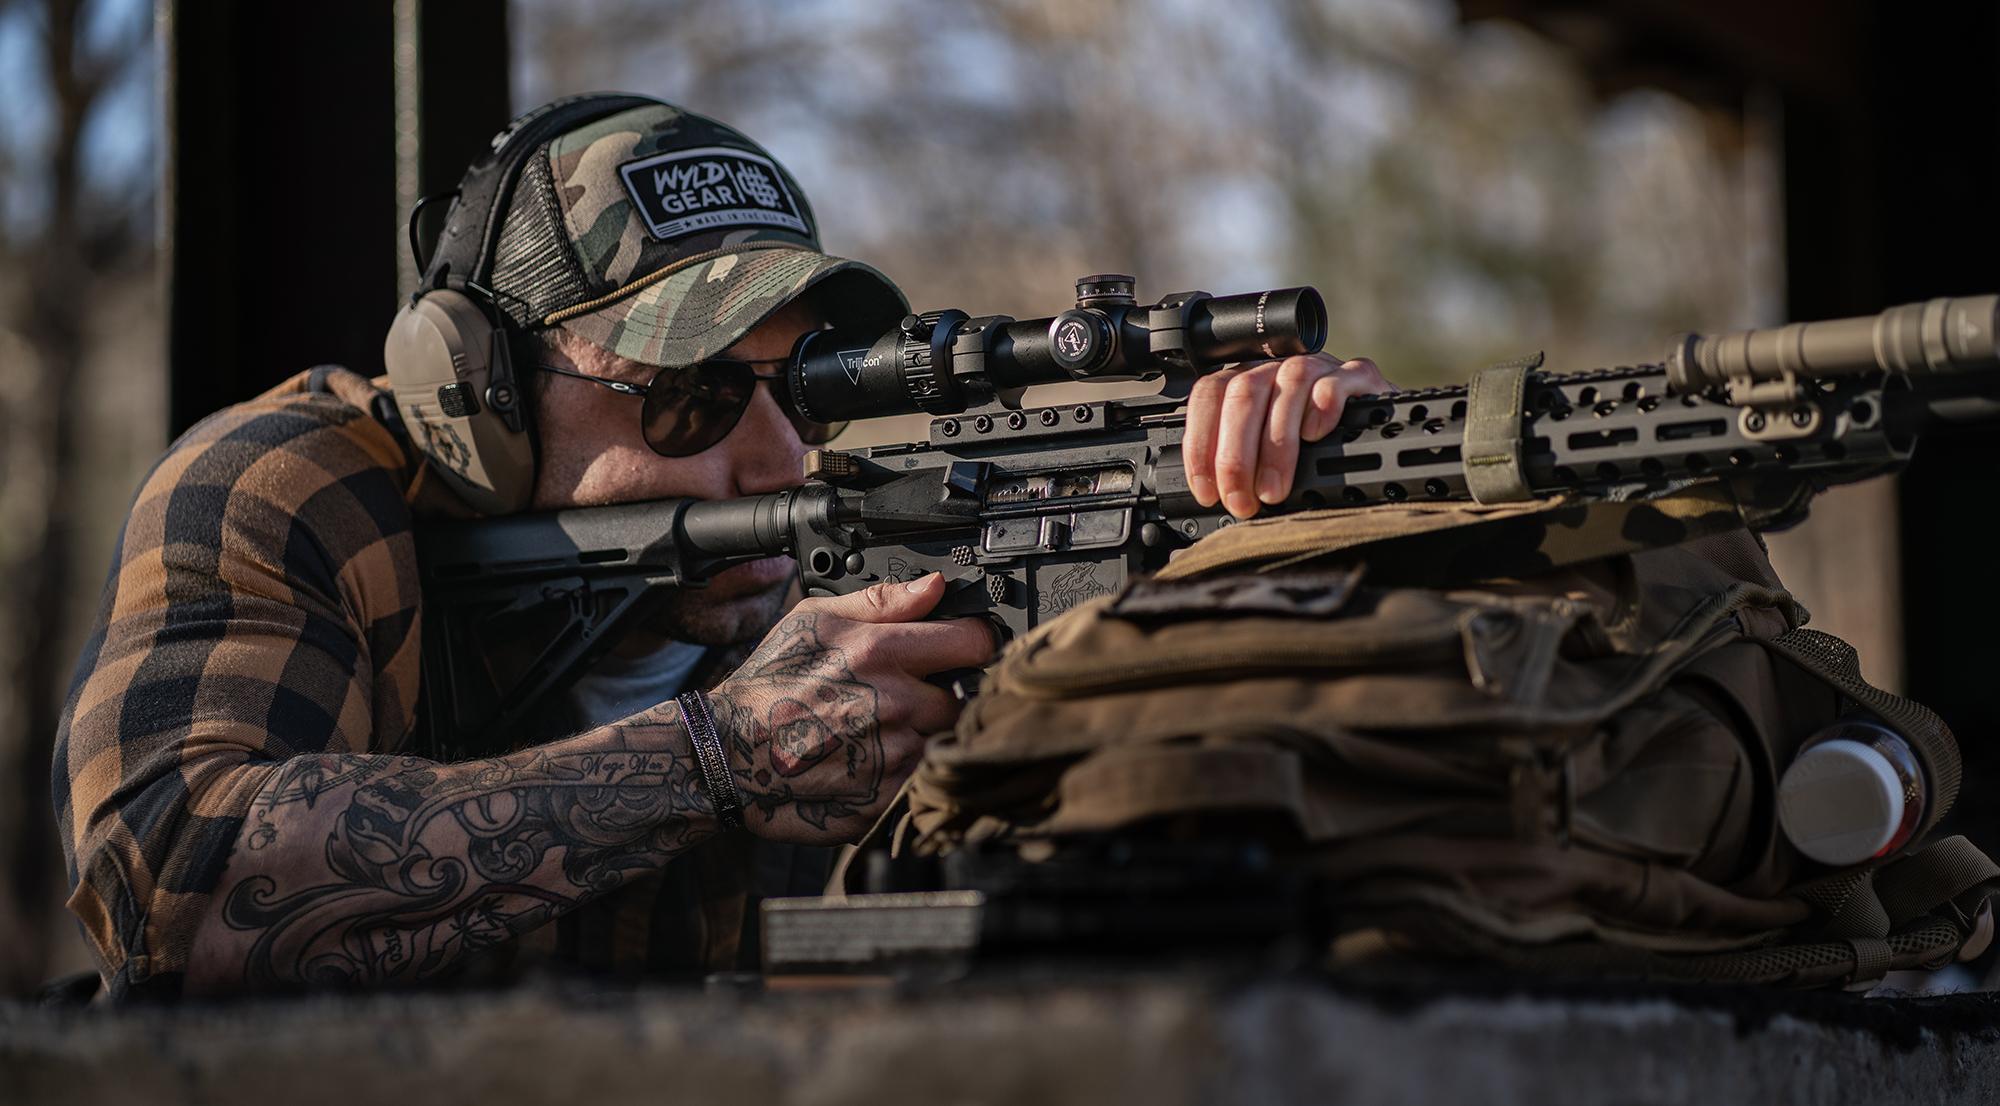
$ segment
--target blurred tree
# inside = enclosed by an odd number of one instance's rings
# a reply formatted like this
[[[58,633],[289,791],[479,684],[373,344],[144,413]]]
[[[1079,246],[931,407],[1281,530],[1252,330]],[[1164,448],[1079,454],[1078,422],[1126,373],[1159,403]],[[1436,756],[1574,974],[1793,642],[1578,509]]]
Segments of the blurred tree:
[[[0,491],[0,658],[6,670],[0,697],[0,889],[0,990],[19,994],[42,982],[64,889],[50,805],[50,752],[71,664],[71,600],[82,502],[78,412],[91,303],[107,276],[150,260],[150,157],[107,173],[90,148],[104,126],[108,94],[145,86],[152,18],[143,4],[70,0],[0,0],[0,18],[13,45],[32,44],[10,74],[10,126],[0,188],[5,200],[0,268],[10,278],[0,341],[0,432],[5,432],[5,489]]]
[[[819,202],[828,244],[887,268],[923,306],[1038,313],[1063,307],[1075,275],[1131,271],[1152,294],[1195,285],[1219,292],[1310,281],[1328,295],[1335,351],[1374,355],[1402,382],[1457,380],[1496,358],[1547,347],[1563,368],[1655,357],[1670,332],[1776,322],[1775,173],[1764,133],[1653,90],[1601,100],[1567,49],[1506,22],[1461,25],[1449,0],[1280,0],[1270,3],[1163,0],[887,0],[862,6],[847,0],[513,0],[518,104],[615,83],[734,121],[786,158]]]

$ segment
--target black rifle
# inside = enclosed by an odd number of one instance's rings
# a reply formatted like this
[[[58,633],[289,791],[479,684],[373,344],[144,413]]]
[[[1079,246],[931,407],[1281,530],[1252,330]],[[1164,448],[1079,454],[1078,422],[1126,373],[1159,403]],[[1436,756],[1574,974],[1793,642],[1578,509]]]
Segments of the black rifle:
[[[420,525],[417,538],[425,597],[425,678],[430,754],[452,758],[509,748],[535,705],[565,689],[673,588],[697,587],[732,564],[783,553],[796,557],[806,595],[831,595],[942,570],[951,588],[934,617],[985,615],[1016,633],[1165,564],[1171,553],[1234,521],[1219,508],[1202,508],[1189,492],[1181,464],[1182,402],[1198,375],[1224,363],[1317,351],[1325,333],[1324,305],[1309,287],[1218,299],[1191,292],[1139,307],[1129,277],[1082,279],[1077,309],[1051,319],[971,318],[956,310],[910,317],[888,335],[821,332],[803,339],[786,372],[797,406],[820,421],[930,411],[929,441],[808,455],[806,485],[774,494],[724,501],[671,500]],[[1547,376],[1538,356],[1489,368],[1468,385],[1354,399],[1333,434],[1303,449],[1290,497],[1264,513],[1404,501],[1518,500],[1564,493],[1623,498],[1714,476],[1726,480],[1751,525],[1772,530],[1800,521],[1817,490],[1900,469],[1921,432],[2000,419],[1999,296],[1913,303],[1868,317],[1676,340],[1665,363]],[[1026,386],[1070,380],[1162,379],[1160,396],[1033,409],[1019,406]],[[1370,577],[1386,581],[1394,566],[1374,566]]]

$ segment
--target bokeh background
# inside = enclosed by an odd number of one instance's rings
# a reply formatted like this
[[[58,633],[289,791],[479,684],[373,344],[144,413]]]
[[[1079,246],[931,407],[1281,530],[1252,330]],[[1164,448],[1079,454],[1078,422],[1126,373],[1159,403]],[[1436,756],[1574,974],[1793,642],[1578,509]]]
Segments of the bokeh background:
[[[52,837],[45,783],[53,724],[130,495],[175,431],[245,386],[337,359],[379,372],[379,335],[415,276],[399,226],[429,178],[473,152],[424,145],[425,99],[450,95],[409,77],[420,59],[499,51],[514,112],[570,92],[612,88],[652,94],[734,123],[783,159],[811,194],[830,251],[867,260],[900,281],[920,308],[1035,316],[1064,309],[1078,275],[1131,272],[1145,295],[1198,287],[1220,294],[1310,282],[1328,298],[1334,352],[1372,357],[1406,385],[1459,381],[1490,362],[1542,348],[1557,371],[1657,360],[1672,332],[1776,324],[1798,309],[1786,269],[1788,210],[1812,199],[1785,167],[1824,112],[1839,110],[1878,7],[1859,0],[1751,5],[1440,0],[518,0],[480,5],[481,22],[452,27],[449,0],[383,2],[365,40],[274,36],[296,51],[381,53],[382,67],[339,73],[334,88],[269,83],[254,94],[299,102],[275,159],[205,161],[176,105],[208,75],[187,67],[226,6],[132,0],[0,0],[0,701],[0,989],[14,994],[89,963],[60,904],[67,891]],[[1774,558],[1826,628],[1855,640],[1878,683],[1904,684],[1902,548],[1892,481],[1829,495],[1807,527],[1773,539]],[[358,342],[230,344],[271,313],[230,315],[227,281],[287,286],[286,310],[340,314]],[[246,272],[241,245],[186,230],[199,203],[282,205],[283,218],[249,228],[269,250]],[[367,125],[396,173],[370,175],[330,154],[342,129]],[[382,257],[380,287],[349,309],[341,262],[364,247]],[[1663,29],[1721,45],[1707,62],[1651,47]],[[326,229],[352,208],[382,237],[351,240]],[[262,48],[244,27],[278,27],[270,13],[228,25],[233,50]],[[853,442],[901,440],[919,424],[858,427]],[[340,104],[385,104],[380,126]]]
[[[897,278],[925,310],[952,306],[1028,317],[1069,307],[1075,277],[1102,271],[1131,272],[1154,294],[1198,286],[1218,293],[1314,283],[1332,306],[1330,349],[1365,352],[1415,385],[1461,379],[1472,369],[1536,346],[1577,367],[1655,355],[1673,330],[1758,325],[1783,318],[1772,121],[1707,110],[1652,88],[1601,98],[1564,47],[1509,20],[1463,23],[1450,0],[1102,0],[1092,3],[1031,0],[688,0],[640,5],[620,0],[517,0],[512,9],[515,104],[609,86],[650,93],[735,122],[793,166],[820,210],[829,249],[868,259]]]

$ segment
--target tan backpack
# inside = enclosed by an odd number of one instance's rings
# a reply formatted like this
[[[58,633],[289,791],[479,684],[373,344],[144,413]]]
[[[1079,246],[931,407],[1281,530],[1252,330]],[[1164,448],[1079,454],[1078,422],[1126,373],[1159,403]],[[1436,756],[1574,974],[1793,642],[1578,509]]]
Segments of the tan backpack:
[[[953,734],[935,742],[909,787],[907,826],[919,851],[1017,847],[1028,856],[1075,835],[1259,829],[1287,865],[1325,877],[1336,891],[1332,965],[1441,954],[1522,968],[1797,985],[1858,984],[1894,969],[1941,967],[1968,948],[2000,869],[1962,838],[1923,840],[1956,797],[1960,761],[1950,732],[1925,708],[1865,684],[1847,644],[1810,629],[1720,484],[1630,502],[1398,505],[1287,516],[1229,527],[1187,551],[1163,572],[1043,625],[1010,647]],[[1855,711],[1872,715],[1911,744],[1930,786],[1917,843],[1860,865],[1831,870],[1802,856],[1778,829],[1775,783],[1806,737]]]

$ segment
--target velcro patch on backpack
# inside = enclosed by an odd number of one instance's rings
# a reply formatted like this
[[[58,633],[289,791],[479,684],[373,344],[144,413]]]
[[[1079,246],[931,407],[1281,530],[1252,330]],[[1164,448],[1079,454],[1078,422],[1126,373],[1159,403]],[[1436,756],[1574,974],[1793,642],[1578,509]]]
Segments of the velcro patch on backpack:
[[[1348,570],[1232,576],[1192,581],[1162,581],[1145,578],[1134,583],[1110,605],[1107,613],[1122,618],[1139,620],[1258,615],[1265,616],[1325,618],[1337,614],[1349,603],[1366,569],[1358,565]]]

